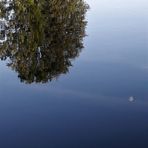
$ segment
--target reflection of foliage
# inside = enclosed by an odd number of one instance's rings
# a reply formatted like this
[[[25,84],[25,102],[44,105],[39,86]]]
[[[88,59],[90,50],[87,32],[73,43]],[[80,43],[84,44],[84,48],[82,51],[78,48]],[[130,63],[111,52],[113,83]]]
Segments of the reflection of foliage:
[[[85,35],[85,28],[86,24],[85,19],[85,14],[88,7],[83,0],[20,0],[13,0],[8,7],[4,7],[0,4],[1,11],[1,16],[5,16],[8,22],[8,27],[6,27],[7,41],[3,43],[0,48],[0,56],[3,60],[9,57],[11,62],[7,65],[19,73],[20,80],[27,83],[38,82],[46,82],[56,77],[60,74],[68,72],[68,67],[71,66],[71,59],[75,58],[83,47],[83,38]],[[15,13],[12,15],[12,11]],[[11,13],[11,18],[9,17]]]

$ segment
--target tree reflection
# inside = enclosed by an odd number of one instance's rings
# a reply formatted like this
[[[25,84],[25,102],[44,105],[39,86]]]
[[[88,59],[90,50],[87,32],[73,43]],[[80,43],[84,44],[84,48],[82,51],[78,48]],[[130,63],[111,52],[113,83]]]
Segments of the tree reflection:
[[[58,77],[61,73],[67,73],[70,65],[71,67],[71,60],[78,56],[80,52],[83,47],[83,39],[85,35],[85,26],[86,28],[85,14],[89,6],[82,0],[10,0],[3,0],[0,4],[0,12],[1,18],[5,18],[5,20],[0,20],[1,27],[0,32],[0,38],[1,42],[0,49],[0,58],[3,60],[9,59],[8,67],[9,66],[18,73],[18,77],[24,82],[28,83],[37,82],[46,82],[53,79]]]

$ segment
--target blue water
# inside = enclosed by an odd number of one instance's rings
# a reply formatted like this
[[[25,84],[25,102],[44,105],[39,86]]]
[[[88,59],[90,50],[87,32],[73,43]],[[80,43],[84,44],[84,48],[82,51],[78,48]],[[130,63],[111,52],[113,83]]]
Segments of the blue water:
[[[3,148],[148,148],[148,2],[145,0],[112,0],[108,1],[94,0],[86,0],[90,7],[86,17],[88,22],[86,30],[87,35],[84,41],[84,47],[79,57],[72,61],[73,65],[69,70],[69,73],[60,75],[58,79],[44,84],[37,83],[29,84],[21,83],[16,73],[6,66],[6,61],[0,61],[0,113],[0,147]]]

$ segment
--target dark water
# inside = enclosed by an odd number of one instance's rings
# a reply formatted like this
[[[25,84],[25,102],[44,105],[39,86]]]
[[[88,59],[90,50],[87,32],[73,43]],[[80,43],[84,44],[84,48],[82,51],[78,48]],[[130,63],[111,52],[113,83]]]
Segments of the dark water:
[[[65,1],[62,4],[56,0],[42,5],[47,8],[43,11],[41,7],[36,4],[24,3],[21,1],[15,1],[17,5],[9,5],[9,9],[1,7],[2,12],[1,17],[6,19],[8,23],[1,32],[1,37],[0,56],[2,60],[0,64],[0,148],[148,148],[148,2],[145,0],[114,0],[110,1],[104,0],[86,0],[90,7],[86,16],[87,6],[82,2],[76,6]]]

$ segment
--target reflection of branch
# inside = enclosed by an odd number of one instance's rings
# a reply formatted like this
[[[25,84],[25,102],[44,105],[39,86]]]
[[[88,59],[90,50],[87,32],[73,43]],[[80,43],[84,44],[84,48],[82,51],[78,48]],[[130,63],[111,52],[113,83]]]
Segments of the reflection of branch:
[[[6,21],[4,19],[0,19],[0,42],[1,44],[7,40],[5,39],[7,39],[5,30],[6,28]]]

